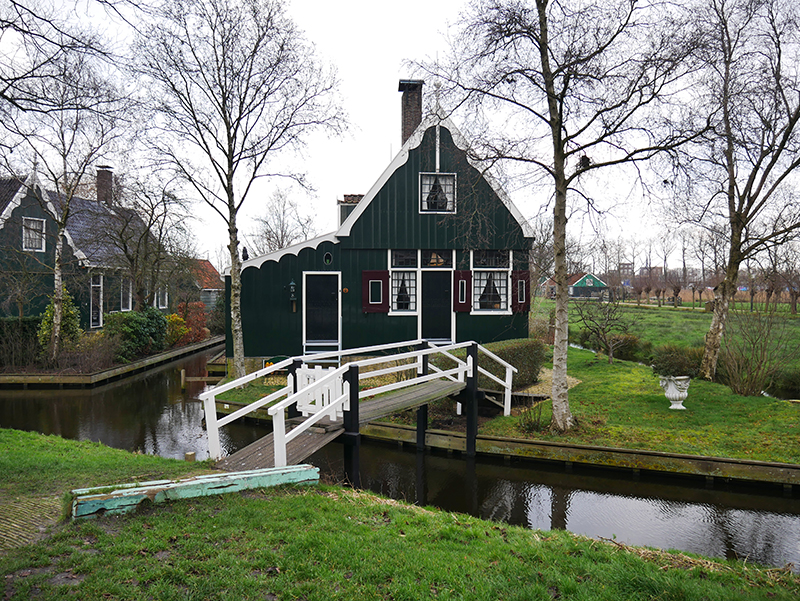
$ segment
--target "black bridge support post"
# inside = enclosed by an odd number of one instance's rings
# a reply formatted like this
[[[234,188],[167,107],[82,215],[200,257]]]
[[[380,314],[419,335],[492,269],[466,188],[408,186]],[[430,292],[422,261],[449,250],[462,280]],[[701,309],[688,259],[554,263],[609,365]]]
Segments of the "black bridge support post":
[[[418,451],[425,451],[425,438],[428,422],[428,404],[420,406],[417,410],[416,421],[416,447]],[[428,375],[429,371],[429,366],[428,361],[429,355],[422,356],[422,373],[418,375]],[[428,348],[428,341],[424,341],[419,345],[418,350],[423,350]]]
[[[349,410],[345,411],[343,419],[344,427],[343,439],[345,476],[353,488],[360,488],[360,448],[361,440],[359,430],[359,369],[357,365],[351,365],[345,375],[345,379],[349,384]]]
[[[476,443],[478,424],[478,403],[477,399],[478,387],[477,383],[478,379],[478,347],[477,343],[473,343],[467,349],[467,356],[471,358],[472,368],[472,374],[467,374],[465,394],[466,430],[466,453],[468,457],[474,457],[476,454]]]
[[[289,374],[291,374],[293,379],[293,388],[292,393],[298,392],[298,383],[297,370],[302,366],[302,361],[296,358],[288,369]],[[287,408],[287,414],[288,418],[301,417],[301,412],[297,408],[296,403]]]

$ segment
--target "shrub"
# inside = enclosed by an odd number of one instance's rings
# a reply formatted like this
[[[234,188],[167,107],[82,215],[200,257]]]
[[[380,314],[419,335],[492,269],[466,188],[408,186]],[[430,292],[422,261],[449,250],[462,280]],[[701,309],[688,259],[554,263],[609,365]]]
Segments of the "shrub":
[[[704,349],[701,347],[681,347],[674,345],[664,345],[654,349],[652,363],[653,370],[656,375],[665,376],[689,376],[692,378],[698,377]]]
[[[0,318],[0,365],[8,367],[30,366],[36,363],[41,351],[41,347],[38,338],[38,333],[42,320],[41,316],[29,317],[20,318],[16,317]]]
[[[59,358],[59,366],[63,368],[73,368],[83,373],[96,372],[111,367],[114,363],[117,350],[117,339],[107,336],[103,331],[84,334],[72,349],[64,351]]]
[[[121,312],[107,315],[104,330],[107,336],[115,338],[118,344],[115,359],[121,362],[129,362],[141,356],[158,352],[164,349],[167,327],[167,320],[158,310],[152,307],[148,307],[141,311]]]
[[[200,302],[192,302],[190,303],[180,303],[178,307],[178,313],[184,319],[187,329],[187,331],[177,344],[181,346],[196,342],[200,342],[208,337],[208,330],[206,327],[206,307],[204,303]]]
[[[515,339],[511,340],[492,342],[484,345],[488,350],[513,366],[518,370],[513,379],[513,388],[518,389],[526,388],[538,382],[540,369],[547,357],[548,346],[540,339]],[[479,351],[478,365],[504,381],[505,377],[505,368]],[[478,387],[486,389],[497,390],[500,385],[481,373],[478,378]],[[454,367],[453,362],[435,354],[432,359],[433,364],[442,369],[449,369]],[[467,354],[463,348],[451,354],[463,359]]]
[[[66,288],[63,288],[62,309],[61,334],[61,348],[67,349],[73,346],[80,338],[83,332],[80,326],[80,317],[79,312]],[[37,334],[40,345],[42,349],[46,349],[50,348],[52,334],[53,330],[54,308],[54,297],[50,296],[50,301],[44,312]]]
[[[623,360],[634,361],[640,360],[641,356],[640,348],[641,342],[639,338],[633,334],[620,334],[613,337],[614,353],[615,358]]]
[[[167,330],[165,343],[167,348],[170,348],[174,346],[185,336],[190,333],[190,329],[187,327],[183,318],[176,314],[170,314],[166,316],[167,324]]]

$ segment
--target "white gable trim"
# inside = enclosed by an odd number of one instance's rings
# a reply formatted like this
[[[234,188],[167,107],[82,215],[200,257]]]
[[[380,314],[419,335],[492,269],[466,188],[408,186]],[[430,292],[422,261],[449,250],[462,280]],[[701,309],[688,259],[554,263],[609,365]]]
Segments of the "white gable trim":
[[[376,182],[335,233],[336,237],[344,237],[350,235],[352,227],[396,170],[407,162],[410,150],[417,148],[421,143],[427,129],[434,126],[442,126],[449,130],[457,147],[466,152],[469,148],[469,143],[460,131],[446,115],[429,114],[420,124]],[[467,152],[469,164],[480,172],[520,226],[525,237],[533,237],[534,233],[530,223],[526,220],[497,180],[490,172],[488,168],[479,161],[470,159]]]
[[[282,257],[291,254],[297,256],[302,249],[309,248],[315,249],[323,242],[331,242],[335,244],[339,243],[335,233],[329,233],[270,253],[249,259],[242,263],[242,271],[249,267],[260,268],[265,262],[270,261],[279,262]],[[230,267],[224,270],[222,275],[226,276],[230,275]]]

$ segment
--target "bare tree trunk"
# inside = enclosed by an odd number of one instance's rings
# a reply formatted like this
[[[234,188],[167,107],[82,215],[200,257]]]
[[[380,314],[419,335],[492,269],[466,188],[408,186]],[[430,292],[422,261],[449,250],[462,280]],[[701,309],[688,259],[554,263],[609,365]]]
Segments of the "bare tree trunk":
[[[246,374],[244,357],[243,334],[241,315],[241,264],[238,251],[238,233],[236,223],[236,211],[231,209],[229,219],[229,248],[231,263],[231,297],[230,301],[231,319],[231,332],[233,339],[233,361],[234,377],[239,378]]]
[[[741,232],[733,231],[732,241],[728,266],[725,279],[718,285],[715,297],[713,317],[709,331],[706,335],[704,355],[701,365],[701,376],[707,380],[714,380],[722,339],[731,302],[736,292],[739,268],[741,263]]]
[[[54,268],[53,320],[51,337],[50,360],[55,363],[60,350],[63,315],[63,276],[62,272],[63,254],[63,227],[59,226],[56,237]]]

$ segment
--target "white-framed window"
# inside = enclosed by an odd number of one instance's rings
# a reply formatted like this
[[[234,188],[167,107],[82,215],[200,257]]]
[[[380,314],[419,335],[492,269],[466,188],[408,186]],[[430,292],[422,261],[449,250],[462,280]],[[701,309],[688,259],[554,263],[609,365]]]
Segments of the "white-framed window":
[[[99,274],[93,274],[90,279],[90,328],[99,328],[103,326],[103,275]]]
[[[427,213],[456,213],[456,174],[452,173],[420,173],[420,212]]]
[[[22,217],[22,247],[24,251],[29,251],[42,252],[46,250],[45,241],[45,220],[43,219]]]
[[[506,272],[498,271],[473,271],[473,310],[480,310],[504,311],[508,309],[508,277]]]
[[[125,277],[121,279],[120,300],[120,311],[130,311],[132,308],[132,279]]]
[[[408,311],[412,312],[416,311],[417,285],[417,271],[391,271],[392,303],[392,311]]]
[[[389,281],[390,291],[390,312],[404,314],[416,314],[417,308],[417,285],[418,279],[417,270],[419,263],[419,251],[415,250],[390,250],[389,254],[390,276]]]
[[[472,265],[473,271],[472,310],[478,312],[493,311],[506,312],[511,310],[510,285],[512,254],[507,250],[477,250],[472,252]],[[514,291],[519,297],[520,289]],[[525,291],[523,286],[522,291],[522,299]]]
[[[158,309],[166,309],[168,306],[168,292],[166,287],[159,287],[156,291],[155,299],[154,300],[155,304]]]

